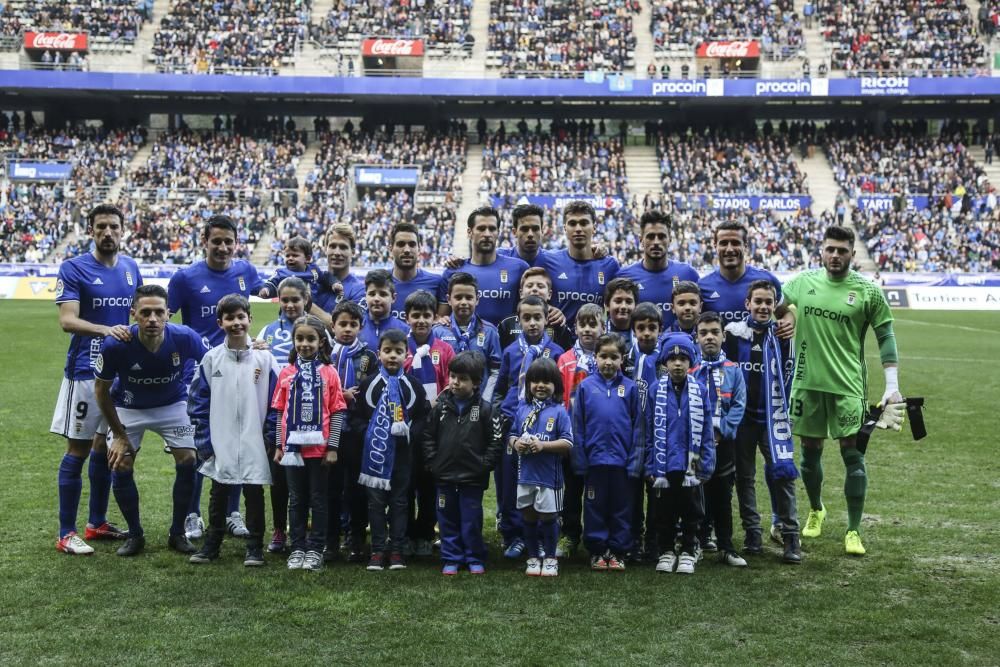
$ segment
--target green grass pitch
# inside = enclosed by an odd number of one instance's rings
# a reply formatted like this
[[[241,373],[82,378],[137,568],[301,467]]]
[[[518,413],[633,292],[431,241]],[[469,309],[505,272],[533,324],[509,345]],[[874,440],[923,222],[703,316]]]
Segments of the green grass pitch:
[[[962,664],[1000,664],[1000,467],[997,444],[1000,385],[1000,319],[997,314],[899,311],[896,330],[902,357],[901,384],[907,394],[927,396],[928,439],[915,444],[907,434],[877,433],[869,450],[869,499],[862,533],[869,555],[859,560],[843,556],[843,466],[834,450],[825,456],[827,519],[822,538],[804,541],[805,563],[799,567],[780,565],[773,544],[744,571],[731,570],[707,558],[694,576],[656,575],[649,565],[619,574],[592,574],[581,559],[565,562],[557,580],[524,577],[521,564],[497,559],[495,534],[488,528],[492,558],[485,577],[441,577],[438,562],[413,562],[406,572],[367,573],[360,566],[337,562],[320,573],[287,572],[282,559],[269,556],[266,568],[247,572],[238,540],[227,540],[220,563],[195,568],[165,546],[174,465],[153,440],[147,441],[136,470],[149,542],[145,555],[130,561],[116,557],[110,544],[98,543],[92,557],[68,557],[56,552],[56,471],[64,445],[47,432],[67,345],[51,303],[4,301],[0,303],[0,368],[4,378],[0,414],[4,464],[0,486],[0,663],[7,664],[445,664]],[[85,481],[79,525],[86,521],[87,485]],[[799,506],[802,518],[808,505],[800,483]],[[258,328],[272,315],[257,308]],[[875,373],[873,391],[881,392],[881,376]]]

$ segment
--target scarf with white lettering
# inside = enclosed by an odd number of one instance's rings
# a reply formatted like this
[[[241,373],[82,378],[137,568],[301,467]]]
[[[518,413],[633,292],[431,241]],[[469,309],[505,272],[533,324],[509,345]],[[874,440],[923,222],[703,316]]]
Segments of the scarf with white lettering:
[[[794,444],[788,412],[788,405],[783,373],[783,362],[778,338],[775,334],[777,322],[758,323],[748,318],[747,324],[752,331],[765,331],[765,336],[762,344],[763,360],[762,386],[760,390],[765,412],[767,436],[770,453],[770,462],[765,464],[765,473],[767,481],[778,480],[793,480],[799,477],[799,473],[794,463]]]
[[[678,400],[678,416],[688,413],[688,441],[685,447],[686,454],[683,487],[697,487],[700,483],[696,473],[696,464],[699,460],[705,424],[704,423],[703,399],[697,382],[692,378],[687,378],[685,391],[681,391]],[[664,422],[662,428],[654,428],[653,457],[653,468],[650,472],[654,479],[653,488],[670,488],[667,478],[669,455],[669,440],[671,436],[668,414],[670,393],[675,392],[672,382],[666,379],[657,393],[654,408],[654,425],[658,417]]]
[[[300,467],[304,465],[301,453],[301,445],[320,445],[325,443],[323,431],[324,418],[323,411],[323,383],[320,371],[323,364],[318,359],[308,360],[298,358],[296,362],[297,372],[290,383],[288,404],[286,410],[286,434],[285,451],[281,460],[281,466]]]
[[[429,334],[426,344],[418,345],[411,331],[407,336],[408,352],[412,355],[411,370],[414,377],[421,383],[427,395],[427,400],[434,401],[438,394],[437,374],[431,354],[431,348],[435,340],[433,333]]]
[[[362,486],[378,489],[391,490],[391,480],[395,458],[396,437],[408,437],[408,430],[400,383],[403,376],[402,368],[395,374],[391,374],[380,366],[379,374],[385,384],[374,410],[365,435],[361,469],[358,481]]]
[[[576,359],[576,367],[578,371],[585,373],[585,377],[592,375],[597,371],[595,354],[591,351],[589,352],[583,349],[579,341],[575,341],[573,348]]]
[[[358,385],[355,367],[354,360],[368,345],[360,338],[356,338],[354,342],[349,345],[334,343],[331,358],[336,369],[343,388],[349,389]]]
[[[547,333],[543,330],[542,336],[539,342],[533,345],[527,342],[522,331],[518,336],[517,341],[522,357],[521,363],[518,376],[518,397],[520,401],[526,401],[525,380],[527,371],[533,361],[541,357],[544,351],[551,341]]]

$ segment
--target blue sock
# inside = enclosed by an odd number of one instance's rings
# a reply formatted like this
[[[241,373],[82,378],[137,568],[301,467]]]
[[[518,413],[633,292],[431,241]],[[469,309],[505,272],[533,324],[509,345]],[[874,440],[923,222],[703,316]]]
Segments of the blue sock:
[[[240,502],[242,489],[242,485],[234,485],[230,490],[227,502],[227,515],[230,515],[235,512],[239,512],[240,508]]]
[[[127,524],[130,537],[142,537],[144,532],[140,522],[139,505],[139,495],[135,482],[133,472],[126,472],[114,471],[112,475],[112,489],[117,503]]]
[[[539,555],[539,521],[524,521],[523,528],[524,540],[528,557],[536,559]]]
[[[541,535],[542,546],[545,552],[546,558],[555,558],[558,541],[559,529],[557,521],[553,519],[554,520],[541,522],[539,531]]]
[[[184,521],[188,513],[189,504],[191,500],[196,477],[196,470],[194,462],[189,464],[175,464],[176,475],[173,490],[173,516],[169,535],[184,535]]]
[[[76,520],[82,489],[82,471],[85,459],[66,453],[61,461],[58,471],[59,513],[60,530],[59,534],[60,538],[71,532],[76,532]]]
[[[95,527],[105,524],[111,489],[111,472],[108,466],[106,452],[91,451],[88,473],[90,485],[89,514],[89,524]]]

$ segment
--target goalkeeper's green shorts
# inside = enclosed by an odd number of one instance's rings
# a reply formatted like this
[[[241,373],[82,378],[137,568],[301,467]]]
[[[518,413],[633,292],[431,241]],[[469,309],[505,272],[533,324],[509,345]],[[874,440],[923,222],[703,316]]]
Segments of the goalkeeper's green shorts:
[[[845,396],[814,390],[793,388],[789,400],[789,409],[793,434],[802,437],[821,439],[831,438],[840,439],[855,436],[860,429],[866,413],[866,406],[864,400],[858,397]]]

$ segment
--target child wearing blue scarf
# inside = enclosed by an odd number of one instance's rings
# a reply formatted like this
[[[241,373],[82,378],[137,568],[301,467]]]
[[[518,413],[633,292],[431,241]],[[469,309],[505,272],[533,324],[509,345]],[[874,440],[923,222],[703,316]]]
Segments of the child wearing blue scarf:
[[[476,314],[476,309],[479,303],[477,278],[469,273],[460,270],[451,276],[448,283],[448,303],[452,311],[447,325],[438,325],[434,327],[433,334],[436,338],[450,345],[456,354],[469,350],[477,351],[483,354],[486,361],[481,387],[482,398],[488,402],[492,403],[501,364],[502,349],[497,328],[491,323],[481,319]]]

